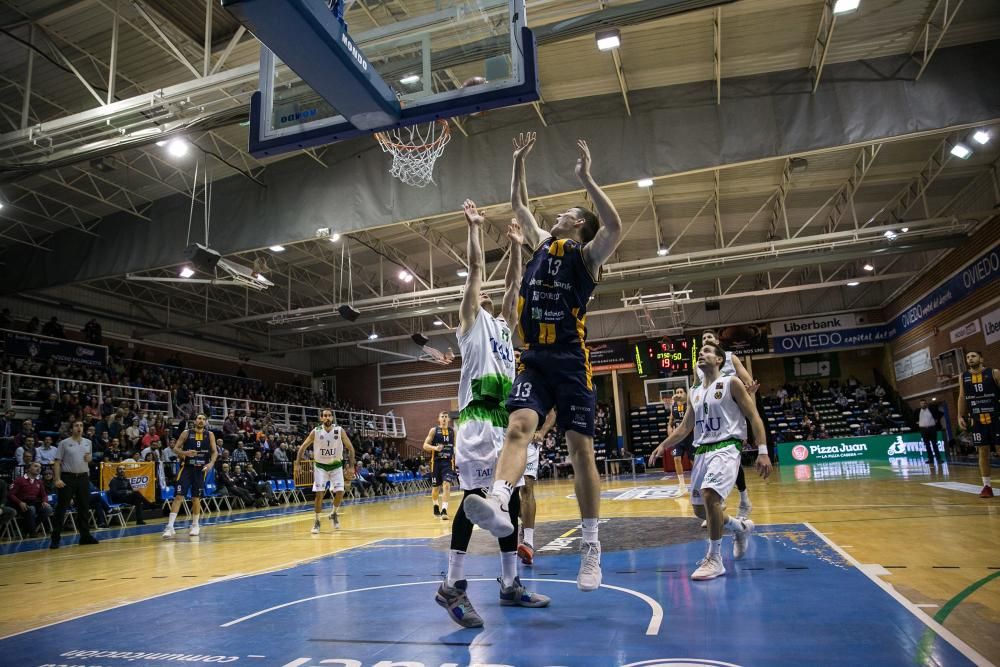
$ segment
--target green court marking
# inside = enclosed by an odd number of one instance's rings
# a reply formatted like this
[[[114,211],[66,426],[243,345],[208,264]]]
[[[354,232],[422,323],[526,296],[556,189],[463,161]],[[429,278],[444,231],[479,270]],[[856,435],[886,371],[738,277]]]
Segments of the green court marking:
[[[957,594],[942,606],[933,617],[936,622],[943,624],[945,620],[960,603],[991,581],[1000,577],[1000,571],[991,574],[971,584]],[[936,634],[928,628],[924,633],[918,646],[916,660],[916,664],[921,665],[932,664],[931,657],[931,647]]]

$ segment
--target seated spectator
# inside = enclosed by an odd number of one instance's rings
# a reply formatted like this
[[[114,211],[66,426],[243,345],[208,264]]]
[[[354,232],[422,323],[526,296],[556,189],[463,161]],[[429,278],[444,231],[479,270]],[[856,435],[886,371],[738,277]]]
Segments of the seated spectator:
[[[230,471],[230,463],[224,463],[216,478],[217,486],[220,490],[241,500],[245,506],[250,506],[253,502],[253,494],[241,486]]]
[[[7,503],[8,495],[8,485],[4,482],[0,481],[0,532],[4,529],[10,521],[14,520],[17,516],[17,511]]]
[[[249,463],[249,457],[246,451],[243,441],[241,439],[236,442],[236,446],[232,452],[232,463],[245,464]]]
[[[52,316],[51,318],[42,329],[41,333],[46,336],[58,338],[65,338],[65,332],[62,326],[58,321],[56,316]]]
[[[33,316],[25,326],[25,333],[39,333],[40,326],[40,322],[37,316]]]
[[[125,466],[118,466],[116,469],[116,475],[110,480],[108,496],[113,504],[129,504],[133,506],[135,515],[137,519],[136,525],[145,525],[142,515],[143,508],[146,502],[143,496],[138,492],[134,490],[129,479],[125,475]]]
[[[853,394],[856,401],[863,402],[867,400],[867,393],[866,389],[862,386],[858,385],[855,389]]]
[[[16,419],[16,415],[14,410],[8,410],[0,419],[0,440],[7,439],[13,440],[17,434],[19,425]]]
[[[880,385],[876,385],[874,392],[875,397],[879,399],[880,401],[885,398],[886,394],[885,388]]]
[[[367,496],[371,490],[373,485],[373,480],[370,471],[359,462],[357,462],[355,470],[355,477],[351,482],[351,486],[355,488],[361,496]]]
[[[42,481],[45,488],[46,494],[50,496],[57,493],[57,489],[55,485],[54,473],[54,469],[50,467],[51,468],[44,469],[42,473]]]
[[[129,449],[133,449],[138,448],[142,435],[139,429],[140,420],[137,416],[131,420],[129,427],[125,429],[124,438],[126,445]]]
[[[58,449],[53,445],[53,440],[51,436],[45,436],[41,445],[35,449],[35,460],[43,466],[51,466],[54,462]]]
[[[121,448],[120,442],[118,438],[114,438],[108,444],[104,453],[104,462],[119,462],[123,460],[125,456]]]
[[[8,492],[7,503],[17,511],[26,535],[33,536],[44,531],[39,520],[53,516],[53,507],[49,505],[43,482],[40,478],[41,466],[36,463],[31,463],[27,468],[25,474],[15,479]]]

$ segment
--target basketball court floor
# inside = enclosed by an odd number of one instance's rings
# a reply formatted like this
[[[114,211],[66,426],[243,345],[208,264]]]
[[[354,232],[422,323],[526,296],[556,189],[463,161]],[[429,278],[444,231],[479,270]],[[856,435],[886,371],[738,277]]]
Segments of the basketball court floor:
[[[482,630],[459,629],[432,600],[446,566],[450,524],[433,518],[426,494],[348,505],[341,530],[310,535],[312,505],[261,512],[236,512],[213,516],[198,539],[181,530],[173,542],[160,539],[161,525],[101,531],[102,544],[88,549],[72,544],[53,552],[40,540],[6,544],[0,557],[0,663],[7,665],[166,665],[181,662],[298,667],[321,665],[400,667],[456,665],[564,666],[583,665],[989,665],[1000,659],[1000,504],[969,492],[977,483],[975,468],[947,466],[941,472],[912,461],[907,465],[783,466],[770,481],[749,480],[757,528],[748,557],[737,563],[726,557],[727,576],[705,583],[688,578],[705,549],[704,534],[686,499],[670,498],[675,482],[659,474],[605,480],[603,505],[604,585],[594,594],[575,589],[579,536],[572,481],[540,482],[536,564],[521,571],[527,585],[553,598],[547,609],[506,608],[497,603],[499,564],[494,540],[476,530],[466,571],[472,600],[486,622]]]

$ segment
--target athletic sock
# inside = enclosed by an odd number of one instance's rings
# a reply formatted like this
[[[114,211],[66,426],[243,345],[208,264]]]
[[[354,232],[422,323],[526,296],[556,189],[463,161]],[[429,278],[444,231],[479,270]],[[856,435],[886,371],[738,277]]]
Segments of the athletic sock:
[[[598,543],[598,518],[584,518],[582,521],[582,525],[583,541],[590,543]]]
[[[750,501],[747,489],[739,492],[740,500],[742,504],[749,504]]]
[[[514,488],[509,483],[504,480],[495,480],[492,486],[491,494],[499,498],[503,507],[508,505]]]
[[[708,556],[721,556],[721,548],[722,540],[721,538],[717,540],[709,540],[709,547]]]
[[[193,518],[192,525],[196,527],[200,525],[200,514],[198,515],[194,515]]]
[[[503,588],[508,588],[512,586],[517,575],[517,554],[515,550],[511,552],[501,552],[501,563],[502,569],[501,580]]]
[[[167,527],[170,528],[174,528],[175,521],[177,516],[177,512],[170,512]]]
[[[730,516],[726,516],[724,523],[724,528],[732,531],[737,532],[745,530],[745,526],[743,521]]]
[[[464,560],[466,552],[453,549],[449,551],[449,560],[448,571],[445,584],[449,587],[454,587],[457,581],[464,579]]]
[[[982,477],[984,486],[991,486],[991,477],[987,476]]]
[[[524,536],[523,534],[524,542],[533,545],[534,543],[533,536],[534,538],[534,528],[524,528]]]
[[[444,513],[445,512],[448,510],[448,502],[445,502],[441,504],[441,509]]]
[[[317,512],[314,515],[316,523],[320,521],[321,513]]]

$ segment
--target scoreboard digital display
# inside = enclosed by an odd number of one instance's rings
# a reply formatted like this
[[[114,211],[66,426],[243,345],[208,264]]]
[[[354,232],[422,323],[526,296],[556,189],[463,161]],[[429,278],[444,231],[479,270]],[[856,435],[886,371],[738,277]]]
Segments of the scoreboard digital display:
[[[695,347],[693,339],[681,337],[674,338],[654,339],[635,344],[634,348],[636,367],[640,378],[663,378],[677,376],[691,375],[695,366],[694,353]]]

